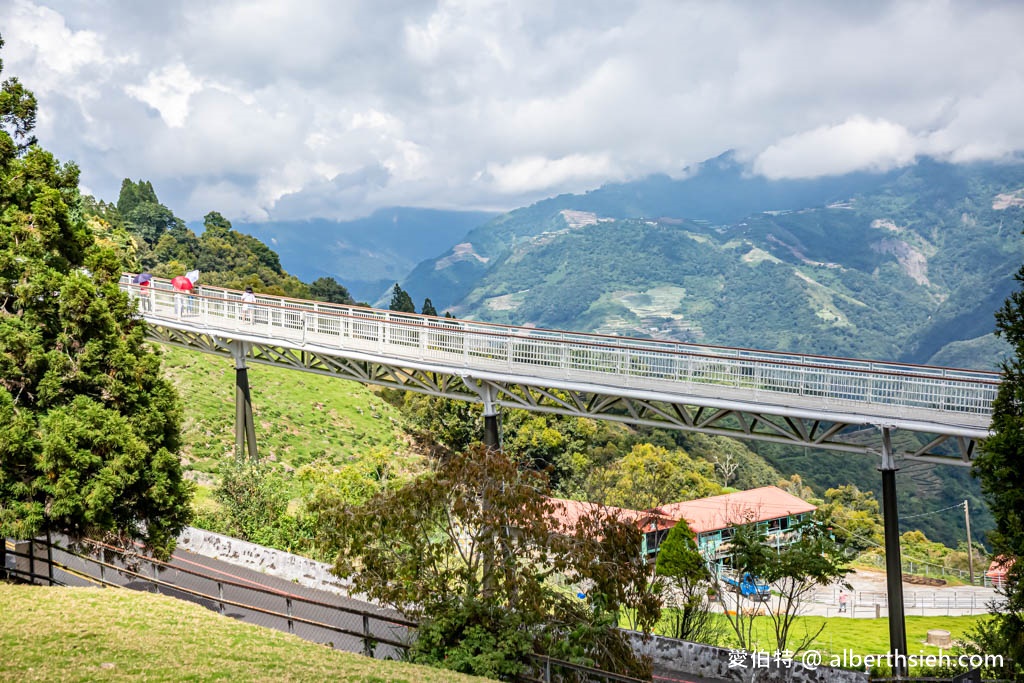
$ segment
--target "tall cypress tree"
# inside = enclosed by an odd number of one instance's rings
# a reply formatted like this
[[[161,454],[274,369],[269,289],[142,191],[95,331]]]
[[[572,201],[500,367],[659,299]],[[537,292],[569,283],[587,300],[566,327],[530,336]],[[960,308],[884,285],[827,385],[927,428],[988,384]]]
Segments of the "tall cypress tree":
[[[29,136],[35,116],[35,99],[11,79],[0,90],[0,396],[0,535],[28,538],[50,530],[75,536],[108,534],[141,540],[161,555],[172,549],[177,533],[189,522],[191,485],[183,479],[178,455],[180,410],[174,389],[161,375],[159,358],[145,345],[145,323],[135,317],[133,303],[117,288],[122,265],[113,251],[98,244],[84,222],[76,165],[58,163],[52,155],[35,145],[18,145],[15,139]]]
[[[396,283],[393,289],[392,298],[390,303],[389,310],[410,313],[415,313],[415,306],[409,294],[405,291]]]
[[[1011,294],[996,315],[996,334],[1009,342],[1015,354],[1001,364],[1002,382],[993,405],[992,435],[983,442],[972,471],[979,479],[988,504],[996,523],[996,530],[989,536],[995,551],[1011,564],[1005,591],[1008,603],[995,614],[995,629],[986,632],[991,641],[988,645],[1003,650],[1020,665],[1024,663],[1024,565],[1021,561],[1024,553],[1024,476],[1024,287]],[[1015,274],[1016,281],[1024,286],[1024,267]]]

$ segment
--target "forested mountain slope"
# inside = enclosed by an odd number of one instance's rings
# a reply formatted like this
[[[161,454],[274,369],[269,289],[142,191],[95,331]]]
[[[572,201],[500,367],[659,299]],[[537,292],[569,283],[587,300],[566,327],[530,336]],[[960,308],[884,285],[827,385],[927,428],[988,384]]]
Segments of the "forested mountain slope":
[[[736,164],[719,158],[685,181],[662,178],[603,188],[581,196],[566,195],[506,214],[477,229],[442,257],[419,264],[403,285],[415,297],[430,295],[439,309],[450,308],[456,315],[494,321],[772,349],[921,362],[949,358],[961,365],[991,368],[999,345],[983,338],[993,330],[992,313],[1012,288],[1012,275],[1024,259],[1021,218],[1024,201],[1024,165],[952,165],[924,159],[900,172],[815,181],[770,181],[748,178]],[[756,206],[761,209],[739,220],[738,213]]]

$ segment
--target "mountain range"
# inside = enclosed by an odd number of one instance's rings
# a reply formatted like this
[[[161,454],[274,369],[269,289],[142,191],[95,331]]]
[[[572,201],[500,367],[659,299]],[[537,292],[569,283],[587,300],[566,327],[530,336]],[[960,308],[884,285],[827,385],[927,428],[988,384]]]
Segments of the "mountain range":
[[[809,180],[769,180],[752,174],[731,155],[724,154],[677,180],[663,176],[603,187],[582,195],[563,195],[503,214],[474,229],[439,256],[419,263],[401,283],[415,300],[425,296],[457,316],[498,322],[789,351],[993,369],[1007,347],[993,337],[993,313],[1015,287],[1013,276],[1024,260],[1021,217],[1024,204],[1024,163],[951,164],[924,158],[904,169]]]

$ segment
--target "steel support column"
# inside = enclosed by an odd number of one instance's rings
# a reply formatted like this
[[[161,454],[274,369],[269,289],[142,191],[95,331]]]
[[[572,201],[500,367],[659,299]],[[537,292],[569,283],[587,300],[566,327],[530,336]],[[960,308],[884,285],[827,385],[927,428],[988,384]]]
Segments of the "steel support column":
[[[892,449],[890,427],[882,427],[882,460],[879,468],[882,478],[884,529],[890,646],[890,653],[892,657],[892,673],[897,676],[907,675],[907,645],[904,612],[898,509],[896,493],[896,467]]]
[[[489,450],[501,450],[500,429],[500,418],[497,399],[498,389],[491,383],[484,381],[478,383],[464,374],[461,378],[466,387],[482,398],[484,422],[484,442]]]
[[[236,376],[236,388],[235,397],[236,411],[235,434],[235,447],[236,457],[241,458],[245,454],[247,445],[249,458],[254,461],[258,460],[258,456],[250,391],[247,371],[246,356],[248,352],[248,346],[245,342],[233,341],[230,345],[235,364]]]

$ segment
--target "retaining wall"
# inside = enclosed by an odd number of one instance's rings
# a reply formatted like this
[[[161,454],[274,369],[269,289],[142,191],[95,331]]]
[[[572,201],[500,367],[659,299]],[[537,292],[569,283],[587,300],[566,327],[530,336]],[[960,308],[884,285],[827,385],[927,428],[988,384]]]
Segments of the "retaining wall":
[[[197,528],[188,527],[178,537],[177,548],[220,560],[256,571],[299,583],[308,587],[329,591],[351,597],[358,597],[351,594],[351,583],[342,580],[330,573],[331,565],[288,553]]]
[[[797,661],[791,662],[788,666],[763,653],[759,659],[750,654],[712,646],[656,636],[652,636],[645,640],[642,634],[634,631],[627,631],[635,651],[651,657],[655,671],[661,670],[672,671],[707,678],[740,683],[868,683],[868,674],[823,666],[812,668]]]

